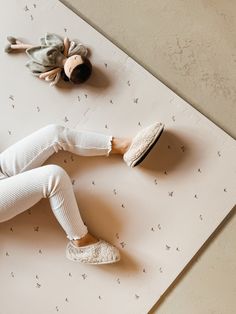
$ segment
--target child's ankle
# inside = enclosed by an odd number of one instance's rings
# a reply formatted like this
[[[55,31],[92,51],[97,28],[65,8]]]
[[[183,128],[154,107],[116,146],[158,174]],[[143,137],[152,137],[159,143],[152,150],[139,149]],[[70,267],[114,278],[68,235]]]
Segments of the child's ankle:
[[[73,240],[73,243],[77,246],[84,246],[98,242],[98,239],[92,236],[91,234],[87,233],[85,236],[79,239]]]

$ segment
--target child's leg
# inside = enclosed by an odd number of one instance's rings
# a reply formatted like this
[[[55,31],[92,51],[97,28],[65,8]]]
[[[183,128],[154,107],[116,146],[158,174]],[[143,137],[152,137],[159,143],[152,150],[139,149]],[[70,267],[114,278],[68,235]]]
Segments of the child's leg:
[[[88,231],[81,218],[75,197],[71,181],[64,169],[56,165],[46,165],[11,177],[0,180],[0,222],[8,220],[31,207],[43,198],[48,198],[54,214],[70,240],[79,239],[85,236]]]
[[[78,131],[54,124],[52,124],[38,130],[19,141],[8,148],[0,154],[0,183],[2,178],[14,176],[23,172],[40,166],[55,152],[61,149],[67,150],[78,155],[89,156],[94,156],[103,155],[108,156],[110,152],[118,154],[123,154],[127,145],[127,139],[120,139],[98,133],[85,131],[85,132]],[[84,245],[88,242],[95,241],[95,238],[88,233],[83,239],[79,240],[78,244]],[[22,207],[21,211],[25,210],[25,206]],[[4,184],[6,183],[6,179],[4,179]],[[32,203],[35,204],[36,201]]]
[[[112,136],[102,134],[93,132],[79,131],[55,124],[51,124],[38,130],[19,141],[8,148],[0,154],[0,171],[6,176],[10,176],[41,166],[52,154],[61,150],[69,151],[78,155],[87,156],[108,156],[112,149]]]

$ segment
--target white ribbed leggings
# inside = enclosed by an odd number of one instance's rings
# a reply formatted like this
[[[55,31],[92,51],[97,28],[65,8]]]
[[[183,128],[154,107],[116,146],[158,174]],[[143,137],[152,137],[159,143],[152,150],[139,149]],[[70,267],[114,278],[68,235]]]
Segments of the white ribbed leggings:
[[[112,148],[112,136],[102,134],[93,132],[79,131],[55,124],[50,124],[25,137],[5,150],[0,155],[0,222],[6,221],[31,207],[43,198],[48,198],[52,209],[55,216],[67,235],[68,240],[79,239],[85,235],[88,231],[82,220],[75,197],[71,181],[67,173],[62,167],[55,165],[42,165],[52,154],[62,149],[78,155],[87,156],[108,156]]]

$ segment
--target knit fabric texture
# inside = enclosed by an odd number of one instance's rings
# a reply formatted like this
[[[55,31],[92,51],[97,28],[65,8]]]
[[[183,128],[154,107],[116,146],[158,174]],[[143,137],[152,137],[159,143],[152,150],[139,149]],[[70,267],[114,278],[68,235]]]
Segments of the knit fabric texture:
[[[127,165],[131,167],[140,159],[141,159],[155,141],[162,131],[164,126],[162,123],[155,123],[141,130],[134,138],[128,151],[124,154],[123,158]]]
[[[110,244],[103,240],[99,240],[98,242],[86,246],[80,247],[77,246],[70,241],[67,245],[66,250],[66,254],[67,258],[73,261],[77,261],[81,263],[90,264],[103,264],[112,263],[116,262],[120,260],[120,256],[119,251],[116,247]]]

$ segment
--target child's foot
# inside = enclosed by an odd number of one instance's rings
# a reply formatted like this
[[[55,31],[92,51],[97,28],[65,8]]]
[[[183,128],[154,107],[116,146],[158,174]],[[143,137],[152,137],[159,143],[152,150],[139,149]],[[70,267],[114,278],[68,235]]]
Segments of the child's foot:
[[[69,260],[76,261],[86,264],[105,264],[118,262],[120,259],[120,255],[119,251],[116,247],[101,239],[97,239],[89,234],[88,234],[80,240],[84,240],[79,242],[77,240],[72,240],[67,244],[66,251],[66,256]]]
[[[160,123],[155,123],[143,129],[136,135],[132,141],[130,146],[124,155],[123,158],[127,165],[131,167],[135,167],[136,166],[143,161],[154,146],[157,142],[161,135],[164,129],[164,124]]]

